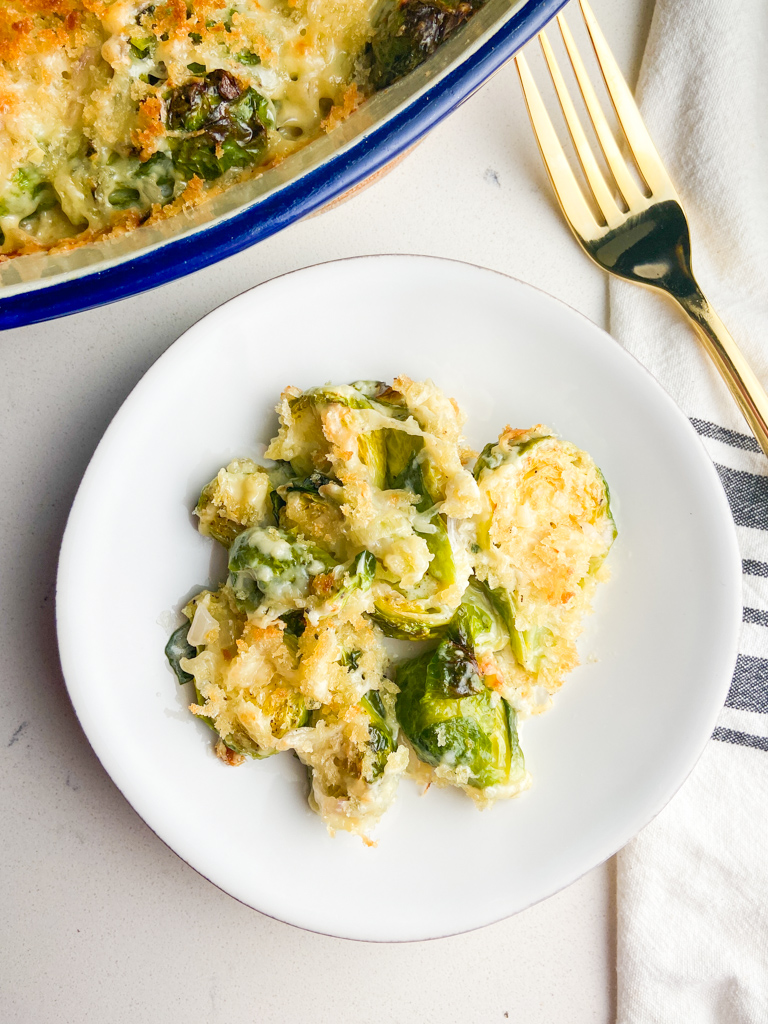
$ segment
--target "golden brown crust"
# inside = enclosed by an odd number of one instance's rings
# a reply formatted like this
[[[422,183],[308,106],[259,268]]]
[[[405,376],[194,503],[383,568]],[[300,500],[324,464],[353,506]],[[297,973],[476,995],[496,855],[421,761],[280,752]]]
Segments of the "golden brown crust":
[[[354,111],[365,96],[350,80],[354,53],[359,52],[370,32],[370,13],[374,0],[337,0],[319,5],[312,0],[262,6],[257,0],[248,0],[233,11],[228,0],[160,0],[151,6],[135,0],[0,0],[0,261],[41,251],[65,252],[186,211],[238,182],[267,171],[322,132],[331,131]],[[268,106],[258,114],[266,128],[266,151],[248,150],[248,158],[224,161],[221,142],[211,154],[223,162],[210,172],[204,153],[177,158],[179,130],[168,130],[167,109],[175,90],[213,71],[226,71],[243,89],[254,89]],[[164,153],[172,163],[158,162],[146,173],[138,166],[158,153]],[[199,166],[208,180],[186,179]]]

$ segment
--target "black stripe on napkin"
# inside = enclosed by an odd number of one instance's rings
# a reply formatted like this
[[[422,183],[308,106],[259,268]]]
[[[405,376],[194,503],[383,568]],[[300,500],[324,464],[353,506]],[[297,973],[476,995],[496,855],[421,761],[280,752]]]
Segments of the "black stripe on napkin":
[[[714,423],[696,418],[691,418],[691,422],[698,433],[702,436],[710,438],[740,449],[760,453],[761,449],[755,438],[750,435],[740,433],[720,426]]]
[[[736,526],[768,530],[768,476],[764,476],[731,469],[715,464],[728,500]]]
[[[738,656],[730,690],[725,702],[726,706],[757,713],[768,713],[768,660],[740,654]]]
[[[744,574],[762,577],[768,577],[768,563],[750,559],[744,559],[742,562],[742,570]]]
[[[768,611],[747,607],[743,607],[743,622],[753,624],[764,626],[768,626]]]
[[[745,746],[768,751],[768,737],[761,737],[721,727],[716,727],[712,735],[713,739],[734,744]]]

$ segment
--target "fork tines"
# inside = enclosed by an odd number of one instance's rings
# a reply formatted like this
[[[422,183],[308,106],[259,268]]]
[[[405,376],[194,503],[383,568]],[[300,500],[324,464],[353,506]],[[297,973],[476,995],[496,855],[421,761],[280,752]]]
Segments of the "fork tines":
[[[567,22],[562,14],[557,16],[557,23],[582,97],[613,182],[607,182],[588,140],[551,45],[544,31],[538,34],[546,63],[582,170],[602,219],[600,224],[586,200],[561,145],[527,62],[521,52],[515,58],[528,111],[545,165],[561,205],[574,230],[585,239],[590,239],[623,222],[627,216],[614,197],[614,188],[629,212],[637,213],[656,202],[677,198],[674,189],[645,127],[632,95],[586,0],[578,0],[595,55],[619,123],[648,194],[644,194],[632,175],[614,137]]]

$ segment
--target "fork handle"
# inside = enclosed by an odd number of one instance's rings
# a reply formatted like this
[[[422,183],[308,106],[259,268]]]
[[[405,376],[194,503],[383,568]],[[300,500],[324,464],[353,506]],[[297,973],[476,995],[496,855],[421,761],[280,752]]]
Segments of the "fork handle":
[[[676,299],[693,323],[708,353],[714,362],[764,453],[768,456],[768,395],[727,329],[696,284],[694,291],[686,295],[675,295]]]

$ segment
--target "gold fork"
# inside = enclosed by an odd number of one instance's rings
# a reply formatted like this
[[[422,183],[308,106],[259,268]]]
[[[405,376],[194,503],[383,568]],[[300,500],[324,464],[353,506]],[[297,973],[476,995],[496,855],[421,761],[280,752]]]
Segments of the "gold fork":
[[[648,194],[644,194],[631,174],[611,130],[564,17],[556,16],[565,47],[596,135],[615,184],[627,210],[621,209],[595,158],[545,32],[538,33],[541,46],[576,153],[603,223],[595,217],[583,194],[560,143],[524,56],[519,53],[515,58],[528,111],[546,168],[568,223],[587,254],[609,273],[669,294],[690,319],[764,452],[768,455],[768,396],[731,336],[699,288],[692,273],[689,228],[680,200],[646,129],[632,95],[586,0],[578,0],[594,51],[621,128]]]

